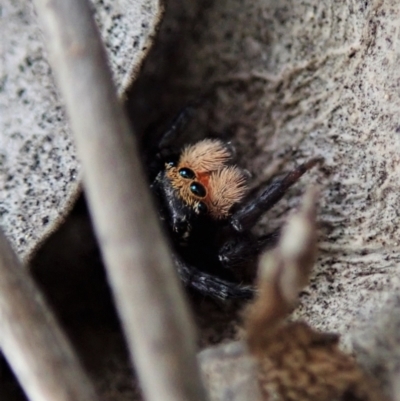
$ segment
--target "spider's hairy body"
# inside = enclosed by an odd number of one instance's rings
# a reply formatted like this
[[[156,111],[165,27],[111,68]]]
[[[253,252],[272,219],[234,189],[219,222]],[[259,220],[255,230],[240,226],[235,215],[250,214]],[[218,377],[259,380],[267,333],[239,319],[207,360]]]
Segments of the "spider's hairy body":
[[[235,164],[233,147],[229,144],[217,139],[206,139],[184,146],[174,145],[182,117],[180,114],[174,124],[147,156],[152,162],[149,174],[152,189],[156,197],[160,217],[171,238],[173,255],[180,276],[185,284],[204,294],[223,299],[232,298],[250,298],[254,291],[252,284],[256,270],[257,257],[261,251],[275,243],[278,236],[277,232],[257,238],[250,231],[262,214],[274,205],[284,194],[287,189],[298,180],[300,176],[315,164],[315,159],[293,170],[283,179],[272,183],[262,184],[256,194],[249,192],[248,173]]]

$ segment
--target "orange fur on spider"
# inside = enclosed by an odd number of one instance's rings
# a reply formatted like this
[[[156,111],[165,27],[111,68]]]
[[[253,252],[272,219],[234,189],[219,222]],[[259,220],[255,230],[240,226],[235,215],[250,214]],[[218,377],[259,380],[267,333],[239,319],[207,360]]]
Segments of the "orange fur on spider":
[[[234,204],[239,202],[244,196],[247,190],[246,178],[242,171],[237,166],[228,166],[221,169],[210,174],[208,186],[209,193],[209,197],[207,205],[212,215],[218,218],[218,216],[225,217],[228,215],[231,208]]]
[[[222,168],[232,157],[232,153],[226,145],[221,140],[205,139],[193,145],[190,145],[184,148],[179,160],[179,166],[189,168],[197,174],[208,173]]]
[[[177,166],[166,165],[167,172],[167,176],[171,181],[173,187],[178,191],[181,198],[190,206],[196,209],[199,203],[202,202],[206,205],[211,216],[216,219],[221,219],[227,217],[232,206],[240,201],[247,191],[246,178],[241,169],[235,166],[228,166],[227,163],[232,159],[232,153],[222,141],[206,139],[194,145],[188,146],[184,149],[181,155]],[[203,185],[206,192],[204,197],[197,196],[191,191],[190,187],[193,182],[197,182]],[[183,168],[187,168],[194,172],[195,178],[191,179],[182,177],[178,172]]]

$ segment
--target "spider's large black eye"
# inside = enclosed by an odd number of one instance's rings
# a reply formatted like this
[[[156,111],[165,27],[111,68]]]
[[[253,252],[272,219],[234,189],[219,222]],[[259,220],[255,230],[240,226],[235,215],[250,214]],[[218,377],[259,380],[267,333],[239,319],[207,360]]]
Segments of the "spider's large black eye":
[[[204,202],[199,202],[197,206],[197,209],[200,214],[205,214],[208,210],[208,208]]]
[[[180,171],[179,172],[180,176],[186,179],[193,179],[195,178],[195,174],[191,169],[187,168],[182,168],[178,170]]]
[[[206,191],[203,185],[195,181],[190,185],[190,189],[193,194],[197,196],[202,198],[206,196]]]

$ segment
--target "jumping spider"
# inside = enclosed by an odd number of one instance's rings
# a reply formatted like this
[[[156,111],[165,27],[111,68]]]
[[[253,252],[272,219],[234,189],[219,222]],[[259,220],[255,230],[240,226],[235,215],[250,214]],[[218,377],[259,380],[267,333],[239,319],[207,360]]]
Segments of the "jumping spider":
[[[221,299],[238,298],[251,298],[254,292],[252,285],[256,270],[257,258],[263,250],[275,244],[280,233],[276,232],[258,238],[250,231],[262,215],[282,198],[288,188],[294,184],[303,174],[317,163],[318,159],[313,159],[289,172],[285,177],[270,183],[264,183],[252,191],[248,190],[248,173],[234,164],[234,149],[230,144],[218,139],[204,139],[189,145],[182,144],[182,131],[192,109],[188,108],[177,116],[169,130],[145,146],[144,151],[151,187],[157,199],[159,215],[170,235],[173,248],[173,257],[180,277],[184,284],[205,295]]]

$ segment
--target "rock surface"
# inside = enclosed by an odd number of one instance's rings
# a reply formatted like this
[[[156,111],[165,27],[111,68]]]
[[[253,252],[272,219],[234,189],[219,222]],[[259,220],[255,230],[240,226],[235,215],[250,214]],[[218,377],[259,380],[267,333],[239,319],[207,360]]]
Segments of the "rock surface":
[[[34,249],[59,223],[68,212],[80,190],[81,180],[81,171],[62,105],[55,87],[32,3],[12,0],[5,0],[0,7],[0,35],[2,39],[1,48],[0,92],[0,223],[22,259],[28,259]],[[158,0],[95,1],[96,18],[107,49],[118,92],[122,96],[135,75],[152,42],[161,14],[161,6]]]

